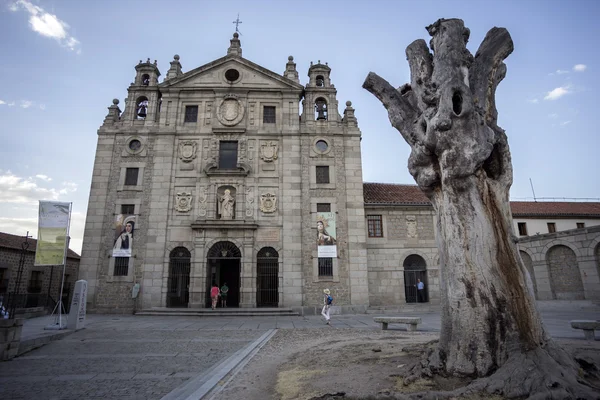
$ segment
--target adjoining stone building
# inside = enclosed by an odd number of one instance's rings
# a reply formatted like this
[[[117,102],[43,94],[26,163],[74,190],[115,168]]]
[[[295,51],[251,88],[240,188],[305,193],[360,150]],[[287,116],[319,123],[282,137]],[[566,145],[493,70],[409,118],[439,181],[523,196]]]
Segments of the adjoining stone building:
[[[432,206],[415,185],[363,184],[360,143],[361,135],[351,102],[347,101],[341,114],[328,63],[310,63],[307,84],[302,86],[293,57],[289,57],[281,76],[242,57],[241,41],[235,33],[225,56],[184,73],[179,56],[175,56],[162,83],[156,61],[139,62],[122,112],[115,99],[99,131],[79,274],[89,282],[88,309],[92,312],[126,312],[149,307],[208,307],[210,286],[229,284],[228,306],[233,307],[286,307],[306,311],[321,304],[323,288],[329,288],[342,312],[364,312],[370,306],[396,306],[416,301],[416,279],[426,283],[427,301],[438,305],[440,278]],[[140,285],[139,298],[132,299],[133,285]]]
[[[37,240],[29,238],[24,258],[24,266],[18,288],[18,292],[15,296],[17,311],[27,308],[42,308],[46,311],[52,311],[60,296],[60,286],[62,279],[63,265],[49,266],[35,266],[34,264]],[[9,293],[16,293],[17,273],[25,237],[0,232],[0,301],[6,308]],[[80,256],[69,248],[67,255],[67,261],[65,271],[65,280],[63,290],[63,303],[68,310],[72,294],[72,289],[78,278]]]

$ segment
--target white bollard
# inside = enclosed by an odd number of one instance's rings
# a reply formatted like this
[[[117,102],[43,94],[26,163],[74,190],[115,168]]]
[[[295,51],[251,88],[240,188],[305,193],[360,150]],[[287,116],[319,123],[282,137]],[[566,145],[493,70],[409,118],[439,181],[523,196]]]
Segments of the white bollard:
[[[84,328],[85,324],[86,311],[87,291],[87,280],[78,280],[75,284],[69,315],[67,326],[68,329],[78,330]]]

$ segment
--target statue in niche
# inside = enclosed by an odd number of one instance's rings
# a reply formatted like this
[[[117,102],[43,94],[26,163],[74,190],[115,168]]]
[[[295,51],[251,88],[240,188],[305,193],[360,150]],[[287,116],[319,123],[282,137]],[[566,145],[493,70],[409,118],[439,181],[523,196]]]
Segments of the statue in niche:
[[[223,196],[219,196],[219,209],[220,219],[229,220],[234,218],[235,198],[231,195],[231,191],[229,189],[225,189]]]

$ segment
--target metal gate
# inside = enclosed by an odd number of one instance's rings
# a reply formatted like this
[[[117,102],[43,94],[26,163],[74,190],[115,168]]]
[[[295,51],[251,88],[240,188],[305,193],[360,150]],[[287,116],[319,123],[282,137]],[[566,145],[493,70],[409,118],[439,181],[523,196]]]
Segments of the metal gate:
[[[167,307],[188,307],[189,299],[190,269],[191,265],[191,254],[185,247],[176,247],[170,254],[167,300]]]
[[[278,307],[279,303],[278,296],[278,278],[279,264],[277,251],[270,247],[265,247],[258,252],[257,259],[257,307]]]
[[[426,265],[425,260],[418,255],[413,254],[407,257],[403,263],[404,271],[405,298],[407,303],[428,302],[428,287]],[[421,299],[418,298],[417,281],[419,279],[424,283],[423,298]]]
[[[241,253],[238,247],[234,243],[227,241],[222,241],[214,244],[209,250],[207,254],[207,262],[206,295],[205,299],[207,308],[211,305],[210,291],[213,284],[220,288],[225,282],[229,289],[226,301],[227,307],[238,307],[240,302],[241,268]]]

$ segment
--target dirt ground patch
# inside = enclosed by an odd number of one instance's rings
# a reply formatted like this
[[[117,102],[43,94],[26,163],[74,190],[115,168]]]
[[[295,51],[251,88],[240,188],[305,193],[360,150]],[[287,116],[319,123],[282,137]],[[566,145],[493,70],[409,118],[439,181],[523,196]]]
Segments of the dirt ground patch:
[[[397,373],[416,356],[401,350],[408,345],[428,342],[438,338],[438,334],[421,332],[364,330],[352,329],[297,329],[292,330],[280,330],[228,384],[213,398],[217,400],[246,399],[251,400],[277,399],[282,400],[308,400],[316,398],[366,398],[370,396],[436,390],[451,390],[465,385],[464,381],[454,378],[417,381],[406,387]],[[588,363],[600,365],[600,341],[568,340],[557,340],[568,352]],[[333,393],[340,393],[339,397],[321,397]],[[479,397],[469,397],[470,400],[477,400]]]

